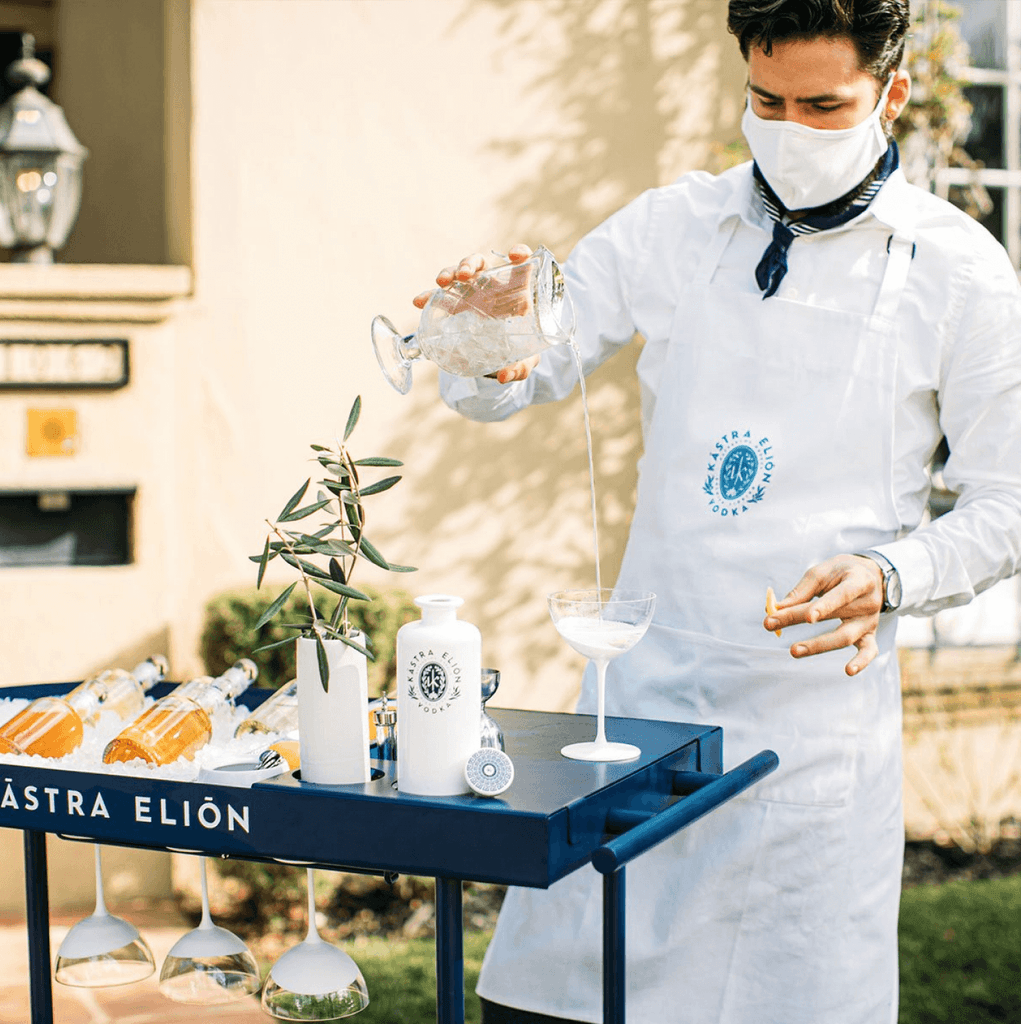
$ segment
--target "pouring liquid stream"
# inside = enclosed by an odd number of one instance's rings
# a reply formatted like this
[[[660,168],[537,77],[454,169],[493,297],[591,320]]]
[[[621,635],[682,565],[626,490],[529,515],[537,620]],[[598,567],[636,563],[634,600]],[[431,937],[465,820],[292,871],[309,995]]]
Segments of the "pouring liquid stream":
[[[572,336],[569,343],[578,373],[582,401],[587,448],[591,503],[591,512],[595,561],[596,586],[597,592],[601,592],[601,580],[596,496],[595,488],[593,446],[590,417],[588,405],[584,371],[580,349]]]

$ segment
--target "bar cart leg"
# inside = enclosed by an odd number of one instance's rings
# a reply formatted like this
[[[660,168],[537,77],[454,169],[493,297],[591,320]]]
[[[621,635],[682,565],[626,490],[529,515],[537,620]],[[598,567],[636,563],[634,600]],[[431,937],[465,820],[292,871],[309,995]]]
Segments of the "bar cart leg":
[[[625,908],[626,887],[625,866],[603,876],[603,1024],[625,1024],[626,969],[625,940],[626,925]]]
[[[44,832],[24,830],[24,859],[26,890],[26,910],[29,962],[29,981],[32,1024],[53,1024],[52,992],[50,976],[50,957],[47,860]]]
[[[442,878],[436,877],[436,949],[437,971],[437,1024],[464,1024],[464,977],[463,952],[462,880]]]

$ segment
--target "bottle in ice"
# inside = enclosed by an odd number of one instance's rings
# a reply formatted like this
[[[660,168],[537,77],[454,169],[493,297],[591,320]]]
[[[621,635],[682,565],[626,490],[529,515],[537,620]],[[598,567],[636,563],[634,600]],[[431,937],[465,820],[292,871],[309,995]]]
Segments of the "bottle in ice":
[[[400,394],[407,394],[412,384],[411,368],[414,361],[427,358],[445,371],[464,377],[482,376],[571,339],[574,331],[574,312],[561,269],[549,251],[541,246],[525,261],[498,266],[481,272],[472,281],[455,283],[434,292],[421,315],[417,332],[404,337],[385,316],[376,316],[370,328],[375,354],[386,379]]]
[[[155,654],[128,672],[121,669],[108,669],[82,683],[63,697],[50,696],[38,698],[0,727],[0,753],[17,753],[54,758],[61,757],[78,748],[83,741],[85,727],[94,726],[103,711],[115,711],[121,719],[130,720],[143,710],[145,693],[166,675],[167,659]]]
[[[280,688],[260,705],[244,720],[238,726],[233,735],[238,738],[255,734],[275,733],[284,736],[296,736],[298,731],[298,683],[296,678]]]
[[[202,676],[181,684],[143,713],[107,745],[103,759],[106,764],[139,759],[158,765],[168,764],[183,756],[189,759],[208,742],[212,734],[212,719],[216,711],[225,707],[247,689],[258,673],[257,667],[249,659],[242,659],[218,678]]]

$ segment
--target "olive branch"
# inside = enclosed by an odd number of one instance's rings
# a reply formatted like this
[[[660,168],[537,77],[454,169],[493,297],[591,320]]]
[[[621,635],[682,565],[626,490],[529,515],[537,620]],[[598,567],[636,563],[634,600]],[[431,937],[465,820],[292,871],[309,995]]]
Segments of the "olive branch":
[[[396,474],[362,486],[358,468],[403,466],[401,461],[383,457],[353,459],[345,446],[362,412],[360,395],[351,406],[342,439],[333,446],[310,445],[325,479],[316,480],[316,500],[301,506],[312,483],[311,477],[291,496],[275,520],[265,520],[269,529],[261,555],[249,556],[258,566],[257,588],[261,586],[269,562],[278,557],[300,574],[266,609],[252,628],[257,631],[279,613],[298,584],[302,584],[308,605],[308,618],[300,622],[280,624],[316,641],[317,658],[323,689],[328,691],[330,671],[323,639],[334,638],[372,659],[368,636],[364,645],[354,638],[348,615],[349,601],[371,601],[370,596],[352,586],[350,582],[360,557],[389,572],[413,572],[415,567],[390,563],[364,535],[365,517],[363,498],[391,489],[402,477]],[[314,587],[340,597],[328,619],[320,613]],[[268,650],[293,642],[293,636],[258,648],[256,652]],[[290,525],[314,517],[316,529],[294,528]]]

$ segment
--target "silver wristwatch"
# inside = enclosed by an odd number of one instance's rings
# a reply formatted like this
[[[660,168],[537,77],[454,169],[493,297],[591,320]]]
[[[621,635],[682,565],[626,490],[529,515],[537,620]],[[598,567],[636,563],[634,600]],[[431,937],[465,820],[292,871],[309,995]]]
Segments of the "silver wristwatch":
[[[862,556],[869,558],[879,565],[883,579],[883,601],[882,612],[894,612],[898,610],[902,601],[902,586],[898,570],[885,556],[875,550],[868,550],[858,553]]]

